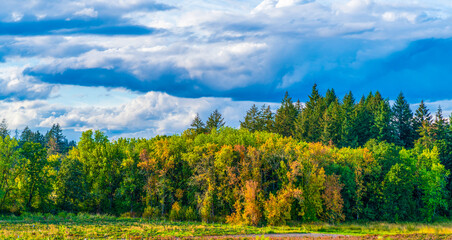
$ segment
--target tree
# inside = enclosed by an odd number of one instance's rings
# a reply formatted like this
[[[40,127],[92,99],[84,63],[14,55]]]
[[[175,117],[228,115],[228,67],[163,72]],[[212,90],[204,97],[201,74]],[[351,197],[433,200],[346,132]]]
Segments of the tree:
[[[429,131],[432,123],[432,117],[429,111],[429,110],[424,103],[423,99],[420,104],[415,113],[413,120],[413,129],[414,129],[416,133],[415,134],[414,140],[418,140],[421,137],[427,136],[429,135]]]
[[[445,139],[447,136],[448,130],[447,126],[447,122],[445,118],[443,117],[442,112],[441,106],[439,106],[435,116],[435,120],[432,127],[432,131],[434,139],[437,140]]]
[[[10,135],[10,131],[8,129],[8,125],[6,119],[5,120],[4,118],[0,124],[0,137],[6,138],[5,137]]]
[[[201,119],[199,115],[199,113],[197,113],[190,126],[194,129],[197,134],[204,133],[206,130],[205,126],[206,127],[204,123]]]
[[[225,124],[224,119],[217,109],[215,109],[211,114],[208,119],[206,123],[206,128],[208,132],[210,132],[214,129],[216,129],[216,130],[224,126]]]
[[[403,95],[403,93],[400,93],[392,109],[393,115],[392,122],[394,127],[395,133],[395,143],[406,148],[410,148],[413,147],[414,134],[415,134],[412,121],[413,115],[411,111],[410,107]]]
[[[66,153],[67,153],[68,149],[68,142],[64,135],[63,136],[62,130],[59,124],[53,124],[52,127],[47,133],[45,137],[47,145],[48,153],[49,155],[57,153],[61,154]]]
[[[392,112],[388,100],[383,100],[378,102],[378,108],[374,113],[374,119],[375,123],[374,126],[376,137],[377,140],[381,141],[394,142],[395,135],[394,132],[394,128],[391,121],[392,116]]]
[[[331,223],[334,223],[342,221],[345,219],[345,215],[343,213],[343,207],[344,201],[342,198],[341,191],[345,185],[339,181],[339,176],[332,174],[334,175],[327,176],[324,185],[325,188],[322,197],[325,206],[323,214],[323,219]]]
[[[287,91],[281,103],[280,107],[277,111],[275,117],[275,121],[274,125],[275,129],[275,132],[282,135],[286,137],[293,136],[295,121],[297,117],[298,113],[297,109]]]
[[[296,124],[296,129],[297,137],[302,140],[310,142],[319,142],[321,139],[321,135],[323,130],[322,126],[323,116],[325,110],[327,106],[323,102],[323,98],[319,93],[317,89],[317,85],[314,83],[311,94],[309,97],[309,101],[307,102],[305,107],[299,115]],[[333,93],[329,93],[329,100],[333,99]]]
[[[253,132],[261,129],[260,116],[261,114],[258,108],[254,103],[251,108],[247,111],[245,118],[243,122],[240,121],[240,127],[243,128],[247,129],[251,132]]]
[[[342,118],[341,138],[339,146],[348,147],[357,147],[358,143],[358,133],[356,127],[356,120],[355,111],[356,113],[355,104],[355,100],[352,93],[350,92],[345,95],[342,102],[341,109]]]
[[[274,116],[271,110],[270,106],[266,106],[265,104],[263,105],[262,105],[260,110],[259,121],[261,122],[262,126],[261,131],[273,132],[274,130]]]

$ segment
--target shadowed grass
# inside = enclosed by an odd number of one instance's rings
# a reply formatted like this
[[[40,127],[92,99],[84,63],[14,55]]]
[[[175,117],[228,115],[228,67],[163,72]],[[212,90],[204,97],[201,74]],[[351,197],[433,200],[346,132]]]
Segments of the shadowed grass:
[[[49,214],[24,214],[20,216],[0,216],[0,239],[68,239],[89,238],[136,239],[156,237],[192,237],[249,234],[292,233],[328,233],[359,236],[366,235],[386,235],[417,234],[425,236],[421,234],[452,235],[452,221],[428,224],[420,223],[400,223],[396,224],[376,222],[362,223],[348,223],[333,225],[322,223],[301,224],[291,223],[290,226],[264,227],[241,226],[215,223],[207,224],[196,222],[183,222],[155,221],[138,218],[120,218],[106,215],[70,214],[60,214],[56,216]]]

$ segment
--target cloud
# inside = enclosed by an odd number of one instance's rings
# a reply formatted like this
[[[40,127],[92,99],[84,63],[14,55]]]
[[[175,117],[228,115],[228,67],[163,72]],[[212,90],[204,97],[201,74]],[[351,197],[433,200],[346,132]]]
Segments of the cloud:
[[[211,112],[216,108],[222,113],[228,126],[238,127],[245,113],[254,102],[234,101],[229,98],[180,98],[171,96],[165,93],[155,92],[145,94],[112,106],[90,105],[69,106],[55,101],[50,102],[46,100],[29,100],[12,102],[0,101],[0,115],[5,116],[11,129],[22,129],[27,125],[33,128],[48,129],[55,123],[59,123],[65,131],[78,132],[90,129],[99,129],[105,131],[112,137],[126,136],[131,137],[148,137],[166,134],[177,134],[188,128],[195,115],[199,113],[205,121]],[[271,104],[273,108],[276,106]]]
[[[11,66],[9,67],[0,67],[0,100],[15,101],[19,100],[34,99],[43,99],[48,97],[54,88],[54,86],[36,81],[33,77],[22,75],[23,68]]]
[[[196,1],[188,3],[176,1],[168,1],[171,6],[151,1],[113,1],[98,0],[94,1],[63,1],[66,5],[74,7],[61,9],[63,5],[51,6],[39,0],[31,7],[20,7],[8,0],[5,8],[15,8],[17,13],[24,13],[23,9],[31,10],[17,22],[10,20],[11,11],[4,14],[2,39],[9,39],[0,51],[0,60],[7,61],[11,56],[40,58],[39,63],[28,68],[25,74],[49,84],[64,84],[86,86],[122,87],[143,93],[150,91],[161,91],[179,97],[230,97],[235,100],[278,101],[286,89],[295,96],[305,100],[313,83],[318,83],[321,88],[338,88],[338,94],[353,90],[358,94],[377,89],[392,96],[393,91],[389,85],[389,78],[398,89],[414,78],[421,87],[425,85],[418,76],[436,76],[434,82],[445,83],[433,71],[448,75],[450,66],[434,51],[448,51],[448,43],[436,44],[443,40],[447,42],[452,36],[452,29],[449,25],[451,5],[443,1],[424,2],[353,0],[348,1],[312,0],[268,0],[261,2],[225,1]],[[416,62],[403,53],[419,51],[411,46],[422,43],[432,49],[423,59],[432,58],[436,65],[420,60]],[[445,98],[446,94],[434,94],[434,88],[426,88],[427,99]],[[410,99],[417,100],[421,94],[408,87],[406,94]],[[225,6],[232,2],[234,7]],[[37,15],[43,16],[38,22]]]
[[[127,25],[118,25],[118,23],[111,23],[107,21],[97,19],[93,20],[73,20],[57,19],[55,20],[25,21],[15,22],[0,22],[0,35],[27,36],[50,35],[61,35],[84,34],[115,35],[137,35],[150,34],[155,32],[157,30],[141,26]]]

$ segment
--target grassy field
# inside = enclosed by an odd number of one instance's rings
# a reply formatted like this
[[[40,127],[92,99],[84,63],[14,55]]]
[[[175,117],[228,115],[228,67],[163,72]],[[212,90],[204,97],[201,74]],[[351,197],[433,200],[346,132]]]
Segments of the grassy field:
[[[32,214],[25,214],[19,217],[13,216],[0,216],[0,239],[75,239],[83,238],[132,239],[138,239],[156,237],[189,237],[220,236],[242,234],[256,234],[260,235],[274,233],[328,233],[359,236],[355,239],[363,239],[364,235],[374,235],[364,237],[368,239],[387,239],[389,234],[394,239],[413,237],[409,239],[449,239],[448,235],[452,236],[452,221],[428,224],[418,223],[401,223],[397,224],[383,223],[348,223],[336,225],[330,225],[322,223],[304,224],[294,224],[290,226],[270,227],[261,227],[239,226],[224,224],[204,224],[197,222],[184,222],[150,221],[138,218],[119,218],[105,215],[71,214],[50,215]]]

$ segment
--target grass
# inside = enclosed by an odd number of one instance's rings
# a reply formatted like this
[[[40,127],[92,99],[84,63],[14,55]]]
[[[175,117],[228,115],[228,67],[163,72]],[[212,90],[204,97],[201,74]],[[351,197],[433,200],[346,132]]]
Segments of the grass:
[[[364,223],[348,223],[333,225],[322,223],[300,224],[293,223],[288,226],[264,227],[241,226],[225,224],[205,224],[197,222],[183,222],[153,221],[137,218],[120,218],[106,215],[68,214],[53,215],[49,214],[24,214],[20,216],[0,216],[0,239],[73,239],[86,238],[91,239],[95,238],[118,239],[137,239],[157,237],[189,237],[218,236],[244,234],[255,234],[260,235],[272,233],[327,233],[357,236],[370,235],[383,235],[387,236],[392,235],[395,239],[407,234],[416,234],[420,236],[429,236],[452,235],[452,221],[428,224],[422,223],[400,223],[396,224],[376,222]],[[422,237],[421,239],[431,239]]]

